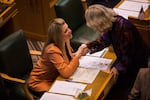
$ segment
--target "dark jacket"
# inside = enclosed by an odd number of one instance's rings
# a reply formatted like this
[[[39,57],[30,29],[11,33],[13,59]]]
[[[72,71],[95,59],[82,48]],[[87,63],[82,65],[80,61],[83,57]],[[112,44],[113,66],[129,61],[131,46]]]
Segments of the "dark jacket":
[[[130,93],[128,100],[150,100],[150,68],[142,68],[140,69],[135,82],[134,81],[134,85],[131,91],[131,95]]]
[[[148,58],[146,50],[146,46],[140,34],[136,28],[131,22],[124,18],[120,16],[116,16],[117,18],[117,19],[113,24],[113,26],[111,30],[105,33],[98,39],[87,44],[88,47],[91,51],[91,53],[99,51],[106,47],[110,46],[111,45],[113,46],[115,54],[116,54],[117,58],[116,64],[114,65],[119,72],[122,73],[128,73],[126,72],[134,73],[138,73],[138,69],[141,67],[146,67],[148,66],[147,61],[148,63]]]

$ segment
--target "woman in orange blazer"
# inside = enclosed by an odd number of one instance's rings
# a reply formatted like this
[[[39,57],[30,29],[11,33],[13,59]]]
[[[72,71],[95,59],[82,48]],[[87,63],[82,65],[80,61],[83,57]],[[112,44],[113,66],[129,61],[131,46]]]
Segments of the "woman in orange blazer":
[[[52,84],[59,75],[60,75],[65,78],[69,78],[75,71],[79,65],[79,59],[83,54],[84,56],[84,46],[81,46],[79,47],[77,52],[76,53],[72,53],[72,50],[70,44],[70,40],[72,37],[72,32],[70,28],[69,28],[67,24],[63,19],[59,18],[54,18],[56,19],[51,20],[49,24],[48,33],[48,38],[43,50],[41,58],[39,59],[33,69],[30,74],[30,77],[28,83],[29,89],[33,92],[41,96],[44,92],[49,90]]]

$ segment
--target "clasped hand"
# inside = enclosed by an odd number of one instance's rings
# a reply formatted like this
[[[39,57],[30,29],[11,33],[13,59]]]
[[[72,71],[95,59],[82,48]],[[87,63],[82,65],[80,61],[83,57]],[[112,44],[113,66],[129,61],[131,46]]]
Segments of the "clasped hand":
[[[80,56],[84,56],[88,53],[89,49],[88,49],[86,44],[82,44],[78,49],[76,53],[74,54],[77,55],[80,57]]]

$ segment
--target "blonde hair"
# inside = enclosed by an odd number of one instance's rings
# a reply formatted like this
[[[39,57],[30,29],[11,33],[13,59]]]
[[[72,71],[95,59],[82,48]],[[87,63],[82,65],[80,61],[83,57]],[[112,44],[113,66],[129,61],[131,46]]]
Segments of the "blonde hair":
[[[49,22],[48,33],[48,37],[46,42],[45,43],[44,48],[45,50],[46,46],[52,43],[56,45],[59,49],[63,50],[64,46],[63,45],[64,41],[63,43],[64,40],[62,38],[62,27],[66,22],[61,18],[56,18],[54,19]],[[43,51],[44,53],[44,50]]]
[[[102,33],[100,32],[105,32],[111,29],[112,27],[112,21],[113,23],[116,19],[114,16],[118,15],[113,11],[113,9],[105,7],[105,6],[99,4],[95,4],[90,6],[89,6],[85,13],[85,18],[87,22],[87,26],[91,27],[93,30]]]

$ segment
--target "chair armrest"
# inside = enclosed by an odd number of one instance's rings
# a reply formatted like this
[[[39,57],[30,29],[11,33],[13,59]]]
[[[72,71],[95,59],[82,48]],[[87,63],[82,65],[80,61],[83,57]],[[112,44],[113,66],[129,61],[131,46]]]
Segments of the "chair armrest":
[[[0,73],[0,76],[4,79],[15,82],[23,84],[27,83],[26,82],[26,81],[22,79],[16,78],[9,76],[8,75],[4,73]]]
[[[28,100],[35,100],[34,97],[34,95],[32,95],[28,88],[27,84],[23,84],[23,88],[25,93],[27,96]]]
[[[25,80],[20,79],[9,76],[8,75],[4,73],[0,73],[1,78],[11,81],[19,83],[21,83],[23,87],[22,87],[24,91],[27,96],[28,100],[34,100],[34,97],[33,96],[28,89],[27,85]]]
[[[30,54],[33,55],[41,56],[42,52],[41,54],[41,51],[33,50],[29,50]]]

